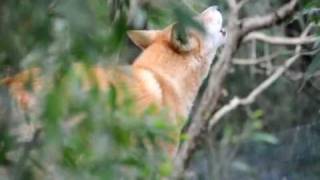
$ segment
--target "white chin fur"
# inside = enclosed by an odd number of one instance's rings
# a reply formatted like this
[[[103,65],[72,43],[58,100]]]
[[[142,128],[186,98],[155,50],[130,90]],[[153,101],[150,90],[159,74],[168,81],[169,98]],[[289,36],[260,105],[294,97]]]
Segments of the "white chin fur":
[[[215,33],[220,31],[222,27],[222,23],[223,21],[222,14],[218,11],[216,6],[211,6],[201,13],[198,18],[203,25],[207,33],[212,34],[210,33]]]
[[[201,13],[198,17],[199,20],[203,25],[205,29],[207,35],[206,36],[206,40],[207,47],[209,51],[213,49],[215,49],[224,44],[226,36],[221,32],[223,22],[223,18],[222,15],[216,6],[211,6]]]

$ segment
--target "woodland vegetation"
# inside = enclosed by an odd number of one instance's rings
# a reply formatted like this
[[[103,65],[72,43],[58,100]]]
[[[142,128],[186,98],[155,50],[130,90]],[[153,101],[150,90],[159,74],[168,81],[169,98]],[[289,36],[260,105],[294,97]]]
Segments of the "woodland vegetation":
[[[0,0],[0,79],[4,78],[33,67],[42,67],[48,91],[37,93],[41,100],[41,108],[36,109],[31,113],[25,113],[12,99],[6,86],[0,84],[0,179],[147,179],[173,179],[236,180],[240,179],[293,180],[316,180],[320,178],[320,0],[183,0],[179,1],[161,0],[157,1],[147,0]],[[112,89],[105,93],[96,90],[83,91],[81,87],[86,68],[77,72],[72,64],[79,61],[88,67],[98,64],[102,66],[122,65],[131,64],[140,51],[127,37],[126,32],[130,29],[153,29],[162,28],[174,22],[179,22],[186,28],[197,25],[191,17],[211,5],[216,5],[220,7],[228,35],[226,43],[215,59],[208,77],[200,90],[192,111],[181,132],[181,142],[173,163],[169,160],[168,155],[161,150],[158,141],[173,142],[169,135],[175,128],[165,123],[166,115],[155,115],[154,110],[151,106],[142,116],[137,116],[133,113],[134,103],[128,95],[123,104],[117,103],[117,91]]]

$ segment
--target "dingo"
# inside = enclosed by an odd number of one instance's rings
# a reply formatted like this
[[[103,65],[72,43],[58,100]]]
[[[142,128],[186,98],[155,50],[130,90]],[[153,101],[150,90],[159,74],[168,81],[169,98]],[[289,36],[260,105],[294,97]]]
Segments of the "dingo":
[[[139,47],[144,50],[135,61],[131,67],[131,73],[122,73],[121,70],[106,70],[101,67],[97,67],[91,68],[99,87],[103,90],[107,88],[110,83],[115,83],[119,79],[127,83],[129,88],[133,93],[137,102],[139,109],[143,109],[149,105],[154,104],[159,107],[167,107],[174,119],[187,117],[200,86],[209,71],[210,66],[218,48],[223,44],[226,34],[222,28],[222,16],[216,6],[211,6],[194,18],[203,26],[205,32],[192,28],[187,29],[186,42],[182,43],[181,39],[177,36],[177,25],[171,25],[162,30],[134,30],[128,32],[129,37]],[[18,102],[25,107],[33,103],[34,99],[24,87],[29,78],[40,75],[40,70],[36,68],[21,73],[13,77],[7,78],[3,81],[9,85],[11,92]]]

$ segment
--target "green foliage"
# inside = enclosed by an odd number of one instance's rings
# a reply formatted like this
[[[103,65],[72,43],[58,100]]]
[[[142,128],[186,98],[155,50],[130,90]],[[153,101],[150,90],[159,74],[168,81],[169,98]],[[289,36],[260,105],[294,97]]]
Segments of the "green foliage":
[[[89,68],[97,64],[104,66],[116,62],[119,53],[126,45],[126,32],[129,25],[128,12],[131,1],[110,1],[100,0],[94,1],[82,0],[78,1],[74,0],[61,1],[53,0],[5,0],[0,2],[0,65],[1,77],[5,76],[14,72],[32,67],[39,67],[43,69],[44,89],[36,95],[39,99],[36,110],[29,114],[22,113],[13,103],[8,105],[11,109],[12,115],[3,115],[0,122],[0,178],[29,179],[161,179],[170,175],[173,167],[163,144],[173,144],[172,134],[177,133],[177,126],[168,123],[166,112],[161,112],[153,107],[140,114],[136,112],[136,106],[130,94],[125,88],[110,87],[107,92],[102,92],[94,85],[89,90],[83,82],[90,77]],[[164,14],[158,16],[156,12],[148,11],[150,19],[154,25],[161,25]],[[26,128],[18,129],[25,126],[41,126],[40,136],[33,136],[36,131]],[[80,71],[73,65],[77,62],[84,66]],[[14,170],[5,176],[1,171]],[[172,21],[166,18],[166,22]],[[127,51],[121,53],[131,53]]]
[[[320,2],[316,0],[306,0],[302,1],[302,3],[305,8],[315,8],[320,7]]]
[[[320,53],[317,53],[313,59],[313,60],[309,66],[308,67],[305,74],[305,80],[309,80],[320,68]]]
[[[231,123],[229,122],[226,126],[223,131],[223,135],[224,137],[222,141],[225,144],[241,144],[253,141],[255,141],[258,143],[264,143],[277,144],[278,141],[276,137],[275,138],[272,134],[265,132],[263,132],[263,126],[262,122],[264,113],[262,110],[258,110],[253,112],[252,111],[249,115],[249,119],[239,128],[236,124],[238,123]]]
[[[55,86],[50,90],[45,98],[45,104],[44,111],[40,118],[45,122],[45,141],[39,153],[39,161],[45,159],[48,163],[57,165],[57,174],[62,174],[67,173],[67,177],[74,179],[86,179],[96,178],[100,179],[131,178],[160,178],[158,177],[169,175],[170,170],[158,170],[165,167],[168,162],[165,154],[159,146],[159,142],[169,142],[170,138],[167,134],[171,133],[173,125],[161,123],[166,121],[165,117],[154,116],[152,110],[142,116],[134,114],[134,103],[129,95],[119,104],[118,92],[113,87],[106,93],[101,92],[94,88],[89,90],[85,90],[81,79],[83,74],[76,74],[74,69],[71,68],[63,77],[62,82],[57,82]]]
[[[169,144],[173,142],[171,135],[178,128],[167,123],[166,111],[159,115],[152,106],[140,116],[134,110],[136,105],[125,88],[119,90],[113,86],[106,92],[101,92],[94,86],[90,89],[85,88],[84,79],[89,77],[88,68],[98,64],[102,66],[118,63],[126,63],[130,60],[119,55],[136,54],[127,43],[126,33],[127,29],[162,28],[177,21],[183,30],[178,33],[183,34],[186,27],[201,28],[197,22],[192,19],[194,9],[199,11],[213,4],[218,5],[224,9],[223,14],[228,15],[226,1],[214,1],[209,0],[197,1],[190,0],[174,1],[167,0],[151,1],[121,0],[0,0],[0,73],[1,77],[32,67],[41,67],[45,83],[44,90],[36,95],[40,98],[38,108],[31,114],[24,114],[9,97],[8,93],[0,86],[0,179],[158,179],[163,179],[169,176],[172,171],[172,165],[168,158],[167,152],[162,151],[162,143]],[[254,104],[246,109],[240,108],[222,121],[222,125],[217,130],[217,138],[206,137],[206,141],[216,141],[208,145],[209,153],[195,159],[212,165],[194,167],[199,175],[205,179],[254,179],[274,177],[285,178],[284,174],[306,178],[307,171],[295,171],[302,168],[310,170],[312,177],[320,177],[312,169],[319,169],[319,165],[312,164],[319,155],[318,139],[315,132],[307,128],[297,128],[293,132],[288,130],[304,124],[310,125],[318,119],[319,98],[316,93],[296,93],[300,83],[283,78],[265,93],[260,96]],[[262,64],[255,66],[250,66],[250,70],[243,66],[234,66],[225,84],[231,96],[244,96],[270,75],[263,72],[270,64]],[[251,1],[245,5],[241,17],[271,12],[283,1]],[[296,18],[303,19],[304,15],[308,14],[307,22],[319,23],[319,16],[313,13],[320,5],[318,0],[304,0],[299,2],[302,9]],[[305,80],[310,80],[319,70],[319,52],[308,66],[304,75]],[[284,35],[283,29],[276,27],[267,33],[275,35]],[[267,55],[263,46],[258,43],[257,50],[258,57]],[[289,49],[278,47],[268,47],[267,53],[271,53]],[[249,48],[240,47],[239,56],[248,57]],[[42,127],[39,136],[34,136],[33,124]],[[74,65],[77,61],[85,66],[82,71],[76,71]],[[277,67],[283,63],[282,58],[278,58],[270,65]],[[188,136],[184,133],[179,140],[188,140]],[[238,176],[240,172],[245,172],[248,176]],[[307,132],[305,136],[301,135],[303,131]],[[27,129],[24,125],[33,127]],[[300,29],[294,26],[293,30]]]
[[[248,156],[243,156],[241,155],[247,151],[247,146],[249,146],[249,150],[259,153],[263,151],[263,147],[274,146],[278,144],[279,142],[278,138],[263,129],[264,128],[265,112],[260,109],[253,111],[251,111],[248,107],[247,112],[248,119],[243,120],[238,118],[230,118],[221,123],[216,129],[216,134],[211,134],[217,136],[209,140],[208,146],[212,146],[215,148],[208,147],[208,152],[211,156],[210,162],[209,169],[213,173],[210,173],[210,177],[214,177],[218,179],[236,179],[240,177],[233,177],[234,173],[237,174],[248,174],[248,177],[255,177],[256,167],[249,162],[246,158]],[[223,163],[216,163],[220,161],[223,161]],[[252,145],[252,150],[250,145]]]

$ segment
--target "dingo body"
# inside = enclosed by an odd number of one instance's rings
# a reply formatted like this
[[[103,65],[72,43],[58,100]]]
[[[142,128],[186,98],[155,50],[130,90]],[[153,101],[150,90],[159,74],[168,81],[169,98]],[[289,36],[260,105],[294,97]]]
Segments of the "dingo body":
[[[179,117],[183,118],[187,117],[191,108],[200,86],[209,71],[210,66],[218,48],[223,42],[225,38],[225,33],[222,29],[222,16],[215,6],[211,6],[194,18],[204,26],[204,32],[194,29],[187,29],[187,42],[181,43],[176,32],[176,25],[171,25],[163,30],[139,30],[129,31],[128,34],[132,41],[144,51],[139,56],[134,62],[130,69],[130,73],[126,74],[119,70],[107,70],[101,67],[93,67],[92,71],[100,89],[105,90],[112,83],[116,83],[120,79],[128,84],[129,89],[132,90],[138,105],[139,109],[143,109],[151,104],[154,104],[159,107],[165,107],[169,110],[173,120]],[[18,102],[26,108],[35,102],[34,98],[30,95],[29,90],[24,89],[24,84],[31,78],[37,79],[41,73],[37,67],[23,72],[13,77],[8,78],[3,81],[9,85],[11,92]],[[39,86],[35,85],[34,90],[41,89],[41,85]]]

